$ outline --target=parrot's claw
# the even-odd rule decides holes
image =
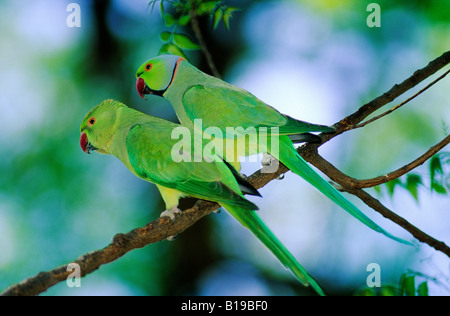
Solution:
[[[177,239],[178,238],[178,234],[174,235],[173,235],[166,238],[166,240],[171,241],[173,241]]]
[[[221,207],[219,208],[212,213],[218,214],[222,212],[221,211],[224,209]]]
[[[269,154],[265,153],[263,156],[262,160],[261,161],[262,166],[270,166],[272,163],[273,156],[272,156]]]
[[[163,211],[160,215],[160,217],[168,217],[173,221],[175,220],[175,216],[176,214],[180,214],[182,213],[181,210],[176,207],[172,208],[173,209]]]
[[[283,180],[285,176],[285,174],[281,174],[280,176],[275,179],[277,180]]]
[[[279,162],[278,159],[267,153],[265,153],[261,161],[262,166],[261,173],[273,173],[277,171],[279,166]]]

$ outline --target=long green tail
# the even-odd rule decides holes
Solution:
[[[285,267],[291,271],[302,284],[306,286],[310,285],[318,294],[324,296],[325,294],[318,284],[298,262],[295,258],[280,241],[270,230],[259,217],[255,211],[251,211],[238,207],[230,205],[221,204],[224,208],[244,226],[250,230],[275,256]]]
[[[275,157],[278,159],[287,167],[292,171],[307,181],[329,198],[357,219],[374,230],[385,235],[390,238],[401,243],[414,246],[412,243],[400,238],[396,237],[389,233],[379,226],[368,217],[348,200],[336,189],[316,172],[309,165],[298,153],[293,146],[292,143],[287,136],[281,136],[279,139],[279,157]]]

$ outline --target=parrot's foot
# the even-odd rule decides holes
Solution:
[[[163,211],[160,215],[160,217],[168,217],[173,221],[175,220],[175,216],[176,214],[180,214],[182,213],[181,210],[176,207],[174,207],[169,210],[167,210]]]
[[[262,166],[270,166],[272,162],[272,158],[273,159],[275,158],[269,154],[266,153],[265,152],[261,161]]]
[[[173,241],[177,239],[178,238],[178,234],[174,235],[173,235],[166,238],[166,240],[171,241]]]
[[[218,214],[222,212],[221,211],[224,209],[221,207],[219,208],[212,213]]]
[[[267,153],[264,153],[264,155],[261,161],[261,163],[263,167],[261,171],[261,173],[273,173],[277,171],[279,166],[279,162],[278,159]]]
[[[169,210],[166,210],[160,214],[160,217],[168,217],[173,221],[175,220],[175,216],[176,214],[180,214],[182,213],[181,210],[176,207],[174,207]],[[174,235],[172,236],[168,236],[170,237],[166,238],[168,241],[175,241],[173,240],[177,239],[178,235]]]

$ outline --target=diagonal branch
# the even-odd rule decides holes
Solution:
[[[383,106],[391,102],[401,95],[432,75],[450,63],[450,51],[447,51],[439,57],[430,62],[427,66],[414,72],[414,74],[404,81],[402,83],[394,85],[389,91],[360,107],[357,111],[335,124],[337,128],[337,132],[333,134],[326,134],[327,136],[322,140],[328,140],[340,134],[349,129],[353,126],[363,121],[368,116]]]
[[[417,167],[421,165],[450,143],[450,134],[435,145],[430,148],[422,155],[411,162],[385,175],[380,176],[368,179],[361,180],[348,176],[330,163],[317,153],[317,151],[311,148],[307,149],[305,148],[301,149],[301,153],[305,159],[327,175],[333,181],[342,185],[345,189],[345,191],[350,191],[347,189],[357,189],[373,187],[396,179],[406,174]]]
[[[125,234],[119,234],[115,235],[112,242],[105,248],[85,254],[72,262],[80,266],[81,277],[82,277],[98,269],[101,265],[109,263],[116,260],[132,250],[144,247],[149,244],[164,240],[170,236],[181,233],[201,218],[217,209],[219,205],[215,203],[204,201],[198,201],[193,207],[187,210],[183,211],[181,215],[177,215],[176,220],[172,222],[169,218],[163,217],[149,223],[143,227],[135,229]],[[11,286],[2,293],[0,293],[3,296],[28,296],[37,295],[45,291],[52,286],[67,279],[72,271],[67,271],[67,264],[46,272],[42,272],[19,283]]]
[[[375,121],[391,113],[401,107],[415,98],[427,90],[439,81],[446,77],[450,72],[450,69],[440,76],[432,82],[415,94],[409,98],[399,104],[398,104],[389,110],[369,120],[354,126],[352,129],[359,128],[366,126],[366,125]]]
[[[302,157],[323,172],[342,187],[344,191],[356,196],[371,208],[386,218],[394,222],[409,232],[417,239],[422,242],[427,244],[435,249],[444,253],[450,257],[450,248],[444,243],[437,240],[419,229],[406,220],[389,209],[376,199],[356,185],[355,185],[359,180],[347,176],[318,154],[318,152],[304,151],[300,151]],[[437,152],[439,147],[443,148],[443,146],[438,144],[439,145],[434,146],[427,152],[430,158],[432,156],[431,152]],[[417,161],[426,161],[426,154],[415,160]],[[443,140],[447,141],[450,140],[450,136],[448,136]],[[383,176],[381,180],[385,180],[385,176]],[[403,172],[400,168],[398,172]]]
[[[415,226],[410,223],[406,220],[398,215],[387,208],[380,202],[362,189],[351,189],[347,191],[361,199],[364,203],[379,213],[386,218],[387,218],[394,222],[409,232],[417,239],[422,242],[427,244],[435,249],[444,253],[450,258],[450,249],[443,241],[439,241],[425,233]]]
[[[117,234],[110,245],[100,250],[83,255],[73,262],[79,264],[82,277],[96,270],[102,265],[116,260],[130,251],[165,239],[170,236],[178,234],[182,232],[204,216],[209,214],[220,207],[215,203],[200,200],[191,208],[178,215],[173,222],[167,218],[160,218],[140,228],[135,229],[125,234]],[[450,256],[450,248],[442,242],[435,240],[385,207],[378,201],[361,189],[352,187],[348,181],[335,176],[336,168],[318,154],[317,149],[321,144],[306,144],[298,150],[304,158],[322,171],[333,180],[340,184],[345,190],[357,196],[369,206],[386,217],[392,220],[408,231],[419,240]],[[356,112],[348,116],[336,124],[337,132],[333,133],[322,134],[322,144],[344,132],[365,119],[369,115],[416,85],[450,63],[450,50],[431,62],[425,67],[417,71],[409,78],[400,84],[395,86],[386,93],[359,108]],[[49,271],[40,273],[8,288],[0,295],[37,295],[45,291],[50,287],[65,280],[71,274],[67,270],[67,264]],[[262,173],[258,171],[248,178],[249,182],[258,189],[287,171],[286,167],[281,164],[279,170],[275,173]]]

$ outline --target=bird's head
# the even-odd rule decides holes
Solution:
[[[147,61],[140,66],[136,73],[136,89],[140,96],[145,99],[145,94],[154,94],[162,96],[171,84],[176,72],[177,66],[180,61],[185,60],[181,57],[174,55],[161,55]]]
[[[93,150],[105,154],[109,154],[108,148],[113,136],[113,128],[116,121],[118,107],[125,106],[119,102],[110,99],[104,101],[89,111],[83,120],[80,129],[81,134],[80,137],[80,145],[83,151],[89,154]]]

